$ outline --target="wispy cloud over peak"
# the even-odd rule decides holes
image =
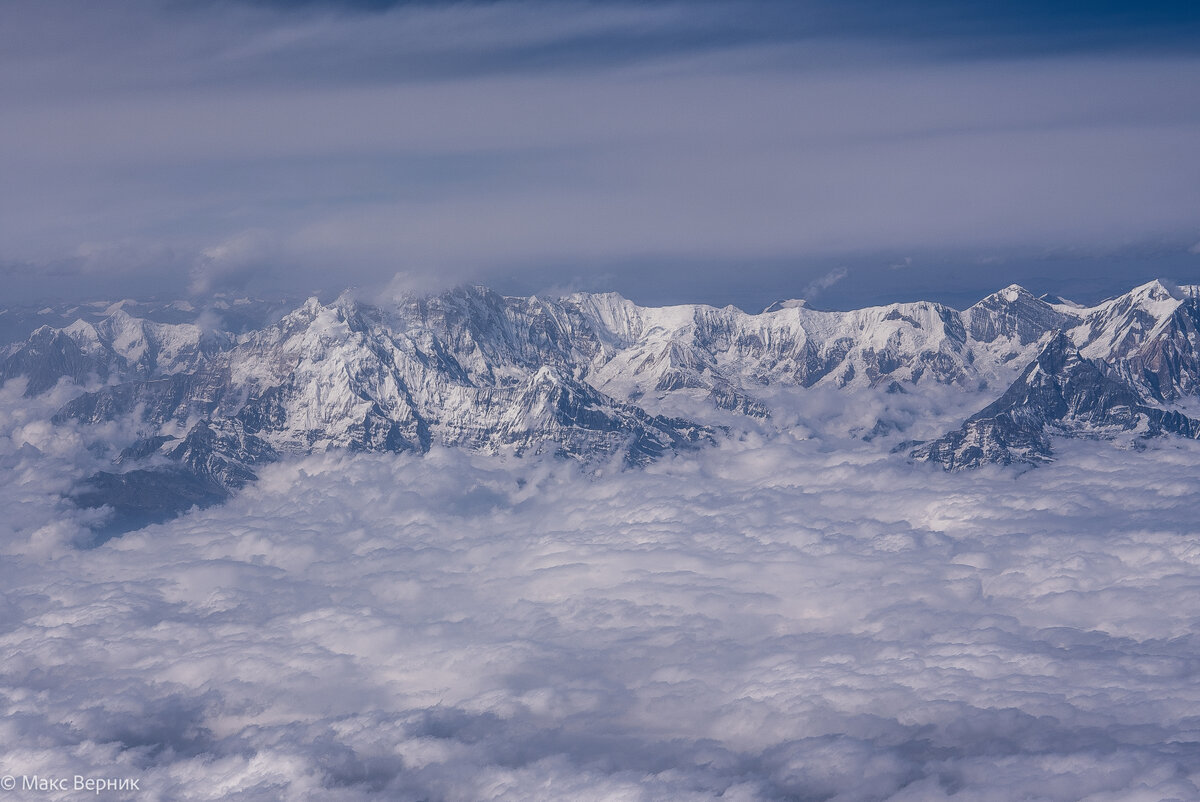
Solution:
[[[830,271],[807,285],[803,292],[802,297],[807,300],[812,300],[834,285],[846,278],[849,274],[849,270],[844,267],[839,267]]]

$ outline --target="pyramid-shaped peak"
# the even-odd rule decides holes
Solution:
[[[806,308],[808,303],[807,299],[786,299],[774,302],[768,306],[763,311],[764,314],[778,311],[785,309]]]
[[[1002,289],[992,293],[979,301],[973,306],[994,306],[998,304],[1011,304],[1021,302],[1042,303],[1039,299],[1021,285],[1014,283]]]
[[[283,316],[276,326],[285,329],[291,329],[297,327],[308,327],[326,308],[320,301],[318,297],[314,295],[306,299],[302,304]]]
[[[1071,316],[1040,299],[1018,284],[1010,285],[982,299],[964,313],[964,322],[971,337],[982,342],[992,342],[1000,338],[1015,338],[1023,346],[1036,341],[1047,332],[1055,330],[1066,324]]]
[[[105,314],[110,316],[118,312],[123,312],[126,307],[137,306],[138,302],[133,299],[127,298],[115,302],[108,305],[105,310]]]
[[[999,292],[1008,302],[1015,302],[1021,297],[1036,300],[1035,296],[1022,286],[1014,283],[1009,285]]]
[[[116,308],[110,307],[110,311],[107,312],[106,319],[113,321],[122,321],[137,320],[139,319],[127,312],[124,306],[117,306]]]
[[[1178,286],[1169,280],[1158,278],[1136,287],[1130,291],[1129,295],[1136,298],[1143,298],[1153,301],[1183,300],[1185,295]]]

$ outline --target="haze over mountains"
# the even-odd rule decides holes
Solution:
[[[507,297],[477,286],[375,306],[344,295],[328,305],[312,298],[274,323],[219,326],[211,313],[188,322],[156,322],[129,314],[123,304],[61,327],[44,326],[0,352],[0,380],[22,379],[26,396],[40,395],[66,380],[80,389],[52,418],[56,425],[84,426],[112,456],[112,469],[99,472],[74,491],[78,505],[114,508],[117,532],[222,500],[255,477],[259,466],[287,456],[339,449],[373,452],[426,452],[434,445],[516,455],[549,452],[595,466],[642,466],[669,454],[686,454],[749,428],[769,432],[787,424],[773,416],[777,394],[814,388],[845,392],[848,405],[864,393],[912,395],[917,406],[932,388],[951,388],[978,405],[961,427],[924,443],[910,440],[906,420],[883,413],[860,436],[908,458],[958,470],[993,463],[1039,464],[1053,459],[1055,437],[1126,438],[1135,445],[1157,435],[1200,437],[1200,423],[1186,414],[1186,401],[1200,393],[1200,289],[1154,281],[1091,308],[1037,296],[1012,285],[961,311],[931,302],[900,303],[845,312],[819,311],[797,301],[780,302],[761,314],[697,305],[645,308],[615,294],[576,294],[557,299]]]

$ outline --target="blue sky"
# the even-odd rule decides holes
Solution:
[[[1011,281],[1092,301],[1154,276],[1200,282],[1200,11],[1185,3],[684,3],[80,2],[16,0],[0,9],[0,274],[13,301],[139,294],[198,295],[221,289],[298,293],[390,285],[428,290],[469,280],[520,293],[614,289],[645,303],[699,301],[755,308],[780,297],[810,296],[817,306],[846,307],[902,298],[931,297],[961,305]]]

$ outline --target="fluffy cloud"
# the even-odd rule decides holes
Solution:
[[[858,416],[816,396],[792,413],[811,425],[770,439],[748,432],[700,455],[637,470],[584,475],[573,465],[436,450],[425,457],[328,454],[276,465],[231,502],[82,551],[69,545],[87,523],[56,495],[105,456],[88,452],[84,433],[46,427],[13,396],[4,398],[0,454],[6,460],[0,636],[0,697],[8,774],[134,776],[153,796],[186,799],[832,799],[843,800],[1196,798],[1200,763],[1191,747],[1200,710],[1194,612],[1200,592],[1200,549],[1194,544],[1198,443],[1162,440],[1143,452],[1095,442],[1062,442],[1058,464],[1023,474],[994,468],[956,475],[908,465],[884,446],[818,433],[853,428]],[[863,397],[867,418],[882,401]]]

